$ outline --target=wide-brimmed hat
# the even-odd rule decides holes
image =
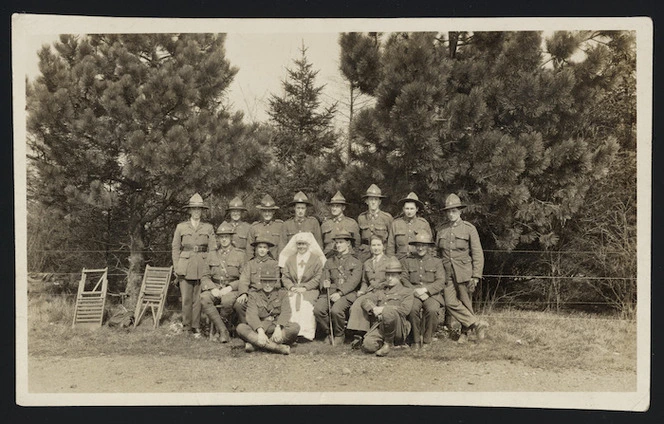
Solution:
[[[294,200],[289,203],[289,206],[292,205],[299,203],[303,203],[308,205],[312,205],[307,196],[301,191],[299,191],[294,195],[293,199]]]
[[[235,229],[234,228],[231,224],[223,222],[218,228],[217,227],[216,234],[220,235],[224,234],[228,234],[230,235],[235,233]]]
[[[242,199],[241,201],[240,197],[235,197],[230,201],[228,206],[227,211],[235,210],[239,210],[246,211],[247,209],[243,204]]]
[[[467,205],[463,204],[460,199],[457,195],[453,193],[448,196],[445,201],[445,207],[441,211],[445,211],[453,208],[462,209],[467,207]]]
[[[367,189],[365,194],[361,197],[363,198],[370,197],[384,198],[387,196],[382,195],[382,191],[381,190],[377,185],[373,184],[372,183],[368,189]]]
[[[416,232],[415,238],[414,240],[409,242],[408,244],[411,245],[424,244],[431,245],[435,245],[430,234],[428,232],[424,231],[423,232],[417,233]]]
[[[251,246],[254,247],[261,243],[264,243],[268,245],[268,247],[274,247],[275,245],[273,242],[266,238],[259,236],[255,241],[251,243]]]
[[[390,257],[384,271],[386,273],[400,273],[403,271],[402,266],[399,260],[395,257]]]
[[[424,209],[424,203],[420,201],[418,197],[414,192],[410,192],[405,198],[399,200],[398,203],[401,207],[406,202],[413,202],[417,204],[420,209]]]
[[[268,267],[261,270],[260,275],[259,277],[261,282],[274,282],[279,280],[279,275],[278,268],[279,267],[276,266],[272,267]]]
[[[261,200],[260,204],[256,206],[257,209],[262,210],[276,210],[281,209],[277,206],[276,206],[275,202],[272,197],[268,194],[261,199]]]
[[[340,230],[335,233],[332,238],[334,240],[342,239],[347,240],[351,240],[354,238],[353,237],[349,232],[344,230]]]
[[[328,203],[331,205],[335,204],[344,205],[348,205],[345,198],[341,193],[342,192],[338,191],[336,193]]]
[[[198,208],[209,209],[207,205],[205,205],[203,199],[200,195],[199,193],[196,193],[189,199],[189,203],[186,205],[182,207],[186,209],[189,208]]]

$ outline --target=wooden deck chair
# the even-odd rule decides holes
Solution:
[[[158,327],[165,305],[167,292],[171,278],[173,267],[153,267],[147,264],[145,271],[134,315],[134,328],[138,325],[148,308],[151,310],[153,321],[153,328]]]
[[[108,268],[100,269],[89,269],[83,268],[78,290],[74,316],[72,327],[80,326],[90,328],[101,327],[104,313],[105,302],[108,284],[107,275]]]

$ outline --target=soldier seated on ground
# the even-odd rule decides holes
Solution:
[[[230,337],[226,325],[230,323],[232,319],[233,306],[239,294],[239,279],[244,265],[245,251],[233,246],[231,240],[235,231],[232,225],[228,223],[222,223],[216,231],[218,249],[208,256],[212,280],[206,280],[201,282],[201,304],[202,312],[206,314],[210,320],[219,331],[217,338],[222,343],[228,342]],[[216,305],[221,305],[218,312]]]
[[[277,267],[262,269],[260,278],[261,289],[249,294],[246,315],[247,324],[242,323],[237,326],[237,333],[245,342],[245,351],[252,352],[257,348],[269,351],[288,355],[290,351],[290,345],[295,342],[300,328],[297,323],[289,322],[291,314],[287,291],[279,288],[279,272]]]
[[[374,353],[378,356],[386,356],[395,345],[404,344],[412,326],[407,318],[412,306],[414,297],[412,288],[404,287],[400,280],[402,269],[400,262],[395,258],[389,258],[389,262],[385,269],[386,284],[363,296],[362,308],[372,317],[373,324],[370,330],[365,334],[362,344],[362,350],[367,353]]]
[[[239,295],[234,305],[234,309],[237,315],[239,322],[246,323],[245,315],[247,306],[248,294],[260,290],[261,285],[260,276],[264,269],[271,269],[278,266],[277,262],[271,255],[269,249],[274,246],[272,242],[267,239],[257,238],[251,245],[255,250],[255,257],[246,263],[240,276],[238,287],[238,291]]]

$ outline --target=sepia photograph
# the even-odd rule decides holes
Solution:
[[[326,405],[330,404],[498,406],[645,411],[650,406],[650,311],[653,27],[649,18],[157,19],[14,14],[12,24],[16,271],[16,402],[21,405]]]

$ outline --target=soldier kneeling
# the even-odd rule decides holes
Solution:
[[[238,334],[245,342],[245,351],[252,352],[257,348],[277,353],[290,354],[290,345],[296,341],[300,328],[298,324],[289,322],[291,315],[287,292],[279,288],[278,268],[262,269],[260,279],[261,289],[250,293],[247,302],[246,319],[247,323],[242,323],[238,325],[236,330]]]
[[[408,317],[412,307],[414,298],[412,288],[404,287],[400,280],[402,269],[400,262],[395,258],[391,258],[385,269],[386,285],[366,295],[361,307],[375,318],[375,323],[364,337],[362,344],[362,350],[367,353],[374,353],[378,356],[386,356],[393,346],[405,343],[406,338],[410,332],[411,326]]]

